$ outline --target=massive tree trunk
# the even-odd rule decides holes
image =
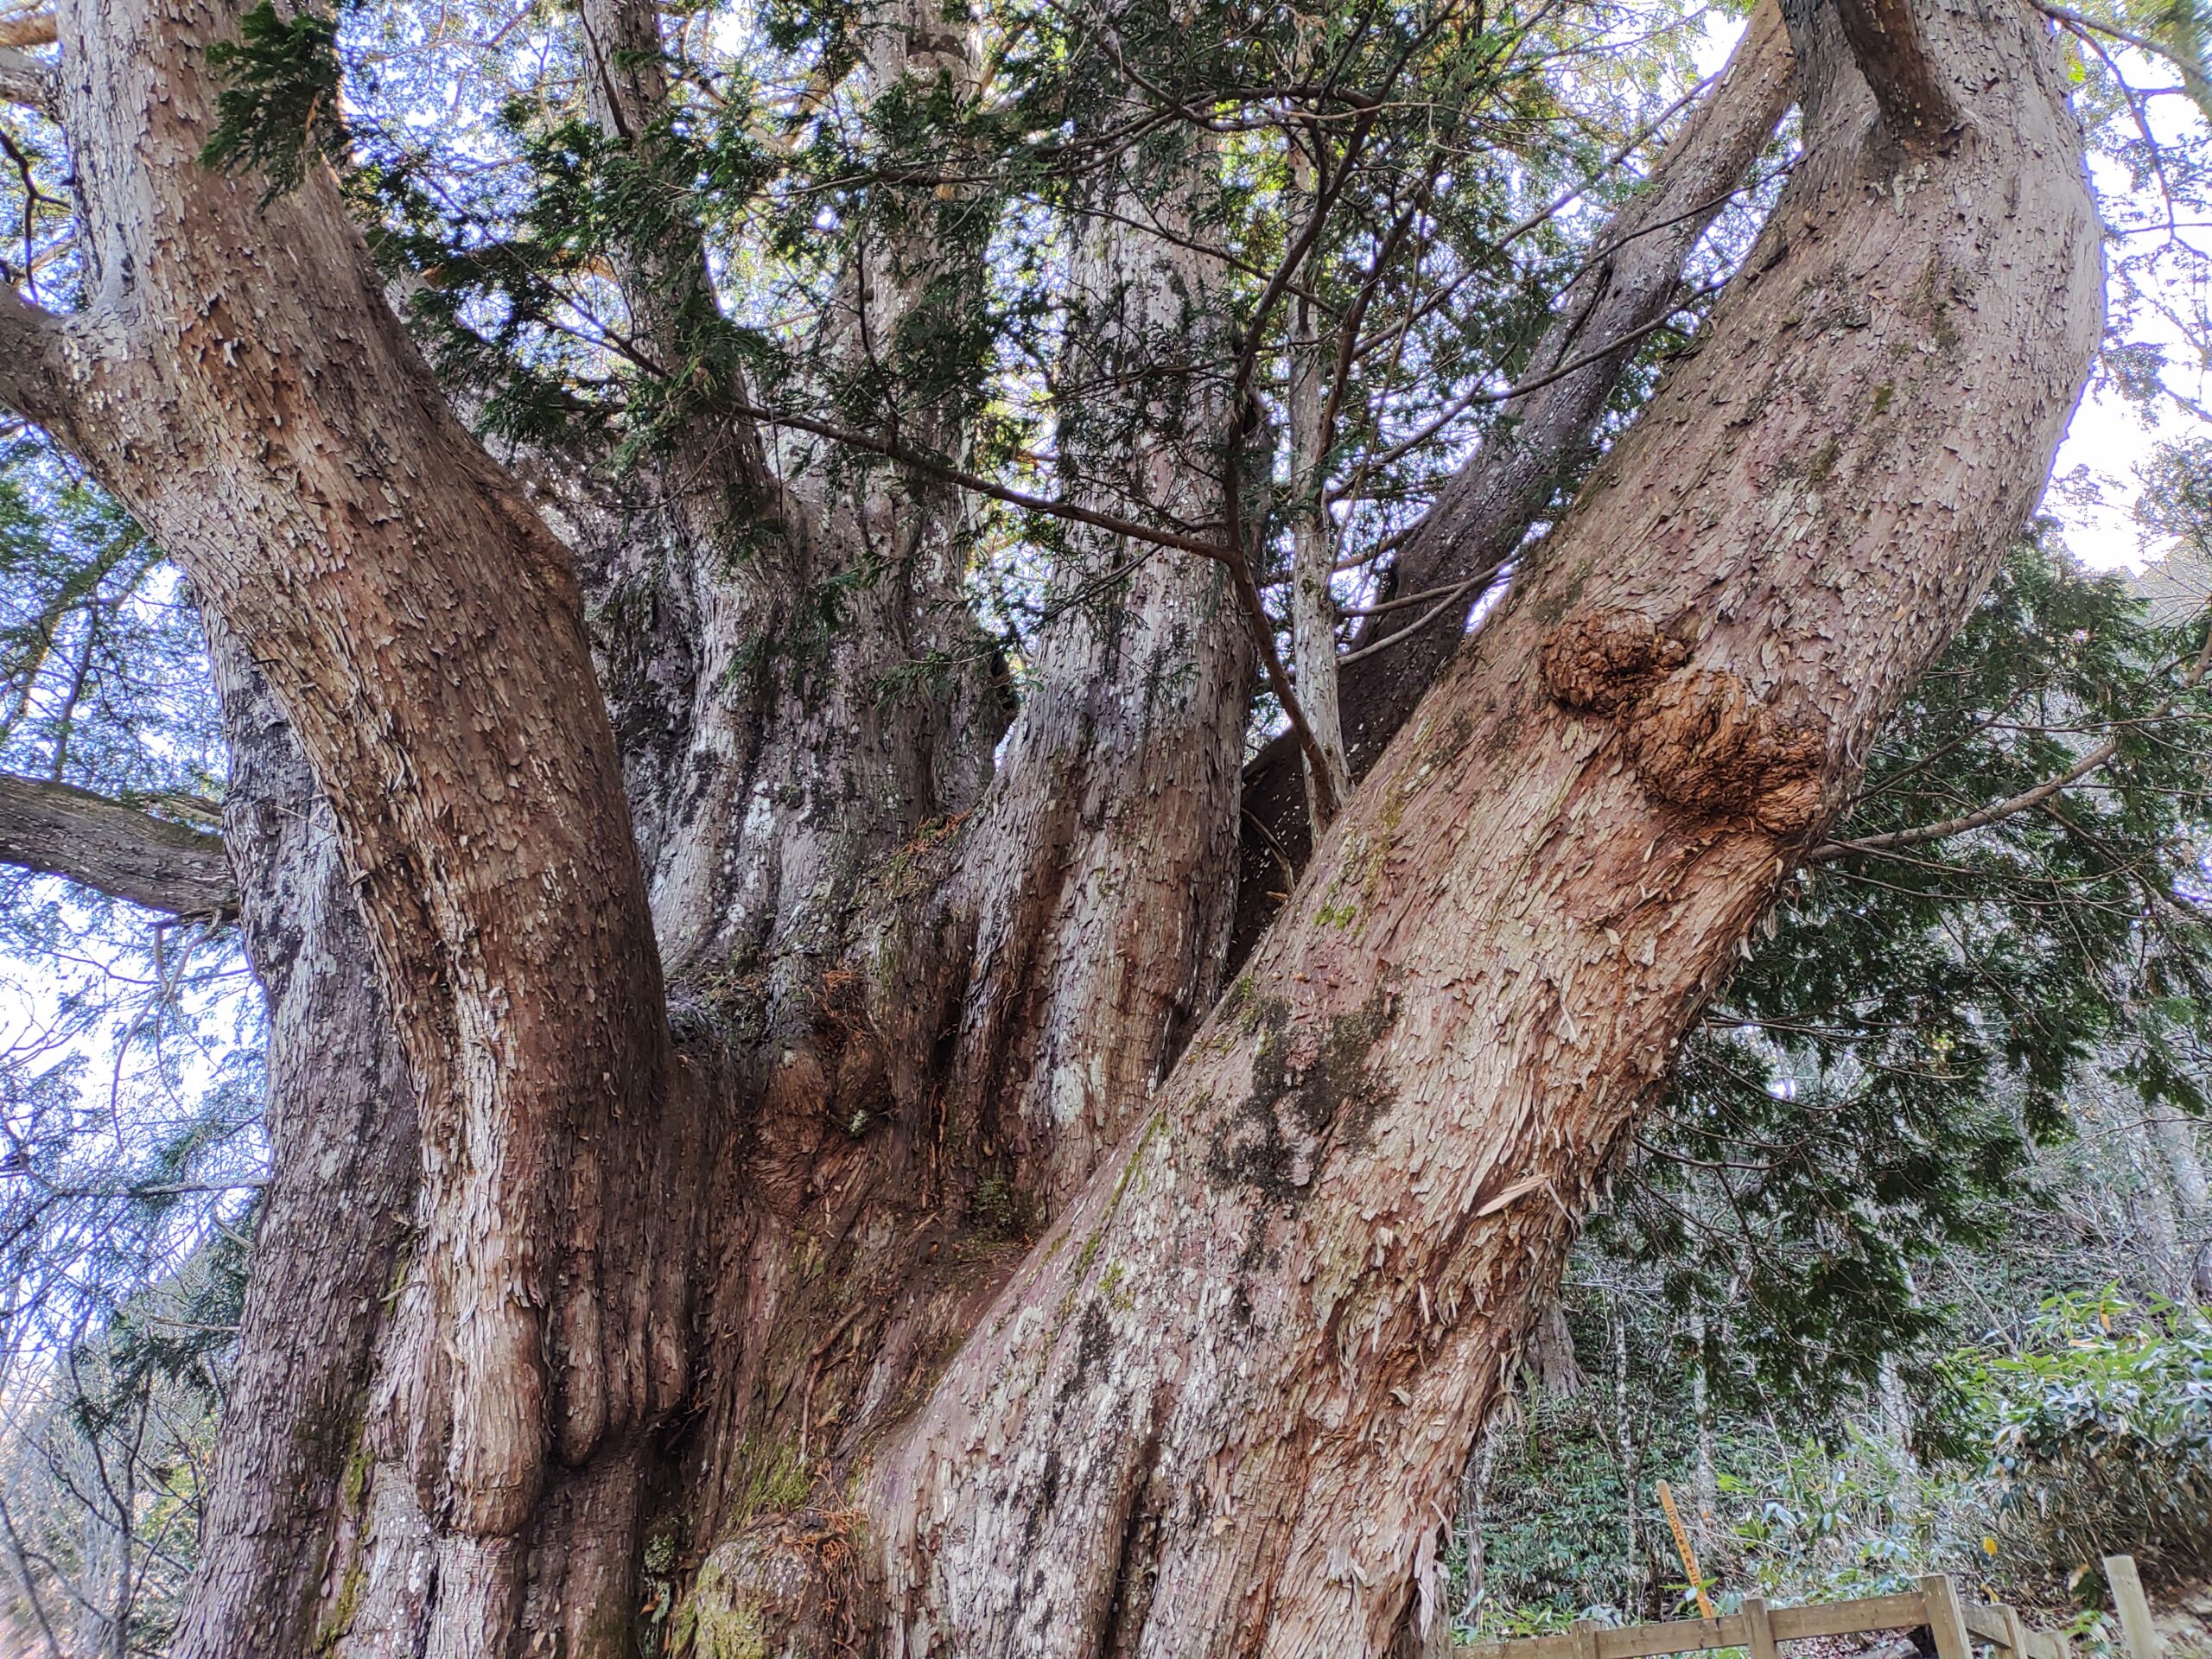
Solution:
[[[519,1619],[529,1560],[566,1580],[550,1617],[573,1643],[626,1622],[634,1503],[593,1484],[684,1391],[690,1141],[677,1121],[660,977],[611,728],[594,677],[570,558],[453,414],[394,318],[331,176],[315,171],[289,197],[196,165],[213,124],[207,45],[235,27],[232,7],[79,0],[61,8],[62,91],[89,268],[87,309],[67,321],[10,305],[5,398],[55,433],[130,506],[264,671],[327,798],[420,1103],[426,1205],[385,1389],[409,1473],[435,1525],[433,1654],[497,1651]],[[594,1489],[591,1505],[549,1502],[576,1485]]]
[[[1887,124],[1825,6],[1793,16],[1808,148],[1745,274],[1719,303],[1701,352],[1675,371],[1490,623],[1418,711],[1320,848],[1281,921],[1186,1054],[1135,1135],[1029,1257],[868,1486],[896,1652],[1381,1652],[1408,1618],[1431,1624],[1451,1489],[1511,1354],[1624,1137],[1782,873],[1843,800],[1873,728],[1963,619],[2032,502],[2094,349],[2101,307],[2098,233],[2061,74],[2039,23],[2021,8],[1889,10],[1886,35],[1859,34]],[[1922,32],[1934,80],[1897,84]]]
[[[397,326],[327,175],[281,199],[196,168],[211,107],[202,52],[232,9],[71,0],[61,81],[97,279],[79,318],[9,310],[0,395],[67,442],[144,521],[266,676],[324,793],[420,1104],[422,1217],[377,1345],[353,1482],[317,1447],[283,1497],[234,1480],[239,1535],[211,1553],[194,1650],[254,1653],[250,1583],[290,1621],[319,1577],[314,1639],[339,1653],[620,1655],[704,1555],[684,1616],[702,1650],[1101,1653],[1372,1652],[1432,1619],[1440,1534],[1471,1438],[1618,1142],[1780,874],[1844,796],[1871,730],[1965,613],[2031,499],[2097,334],[2097,247],[2070,118],[2026,12],[1929,11],[1929,57],[1875,66],[1887,127],[1825,10],[1795,16],[1810,153],[1709,331],[1325,836],[1284,921],[1175,1061],[1219,969],[1248,657],[1217,571],[1077,537],[1054,581],[1121,597],[1047,629],[1016,734],[993,775],[995,680],[960,594],[962,507],[952,491],[702,412],[627,502],[571,515],[580,568],[456,422]],[[1117,372],[1209,315],[1214,267],[1171,180],[1137,191],[1166,233],[1100,244],[1076,359]],[[921,307],[956,302],[976,227],[931,237],[898,219],[859,229],[821,358],[837,381]],[[1241,422],[1198,379],[1116,464],[1166,512],[1211,524]],[[1755,33],[1670,196],[1692,218],[1765,140],[1786,74],[1778,41]],[[1545,360],[1664,312],[1689,234],[1666,216],[1640,227]],[[652,9],[592,0],[593,115],[632,143],[651,130]],[[294,1376],[307,1424],[353,1397],[372,1313],[325,1368],[285,1351],[276,1302],[332,1265],[264,1277],[246,1345],[269,1391]],[[712,307],[697,239],[664,241],[621,269],[632,322],[674,362]],[[973,40],[928,3],[883,10],[862,46],[871,84],[973,73]],[[1493,519],[1509,548],[1605,395],[1581,390]],[[957,456],[966,412],[957,397],[901,412],[903,442]],[[680,979],[687,1061],[672,1058],[648,908]],[[322,1126],[279,1145],[279,1192],[310,1195]],[[1061,435],[1073,493],[1095,474],[1074,424]],[[1499,551],[1435,532],[1476,575]],[[1859,48],[1912,44],[1897,8]],[[660,1516],[641,1597],[646,1487]]]

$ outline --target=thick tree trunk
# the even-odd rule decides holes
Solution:
[[[194,1584],[171,1650],[174,1659],[288,1659],[324,1645],[317,1613],[338,1591],[325,1580],[343,1486],[361,1480],[369,1358],[414,1205],[419,1162],[416,1103],[325,803],[265,682],[219,621],[210,622],[211,647],[231,759],[223,836],[237,870],[245,943],[269,1005],[265,1121],[271,1176],[260,1204],[248,1290]]]
[[[1286,915],[1160,1092],[1144,1125],[1030,1256],[867,1488],[900,1653],[1381,1652],[1406,1621],[1433,1625],[1442,1525],[1472,1437],[1623,1137],[1782,873],[1846,798],[1872,731],[1974,604],[2031,503],[2094,349],[2102,305],[2098,234],[2061,77],[2041,28],[2024,10],[1924,8],[1917,21],[1962,117],[1940,140],[1885,130],[1830,13],[1794,16],[1809,151],[1696,356],[1676,370],[1478,639],[1426,701],[1319,849]]]
[[[1230,920],[1239,763],[1253,669],[1249,632],[1223,568],[1071,525],[1049,591],[1058,614],[1045,630],[998,780],[961,855],[957,904],[976,913],[973,977],[964,1002],[951,1096],[995,1147],[1030,1228],[1058,1213],[1129,1126],[1192,1023],[1214,999]],[[1205,369],[1227,354],[1219,294],[1227,267],[1206,248],[1211,154],[1205,146],[1148,168],[1135,161],[1093,207],[1071,264],[1059,455],[1070,499],[1128,515],[1137,502],[1168,522],[1198,525],[1224,522],[1224,448],[1232,424],[1226,387]]]
[[[1882,137],[1831,19],[1800,17],[1812,153],[1710,333],[1323,842],[1287,920],[1169,1071],[1217,963],[1246,664],[1215,572],[1079,542],[1067,570],[1124,582],[1125,612],[1052,630],[1006,770],[963,831],[928,827],[982,798],[995,739],[950,497],[779,449],[784,492],[747,473],[758,441],[738,424],[705,434],[584,562],[620,736],[602,712],[567,554],[449,414],[392,320],[327,177],[281,200],[196,168],[210,106],[201,51],[231,10],[70,0],[63,88],[95,259],[94,308],[67,325],[14,307],[0,393],[91,459],[263,665],[325,791],[422,1103],[423,1227],[378,1344],[359,1489],[344,1479],[317,1637],[352,1653],[623,1652],[650,1482],[709,1544],[691,1629],[814,1650],[872,1629],[898,1651],[1378,1651],[1431,1617],[1450,1483],[1605,1161],[1783,867],[1841,798],[1870,731],[1969,606],[2028,503],[2095,336],[2096,251],[2074,133],[2026,16],[1929,15],[1934,57],[1961,90],[1918,86]],[[1209,279],[1136,238],[1103,250],[1099,295],[1129,312],[1100,360],[1212,314],[1165,296]],[[1180,439],[1125,458],[1147,499],[1208,523],[1230,422],[1187,380]],[[830,341],[883,340],[949,276],[891,236],[857,252]],[[868,45],[871,75],[968,72],[972,46],[926,3]],[[638,131],[639,15],[593,8],[602,122]],[[627,271],[637,318],[681,332],[700,287],[692,252]],[[696,1070],[672,1064],[647,915],[647,890],[683,984]],[[756,508],[775,532],[760,562],[734,571],[715,542]],[[957,451],[958,409],[920,410],[922,445]],[[881,695],[904,671],[952,664],[918,700]],[[299,1582],[264,1552],[244,1568],[289,1600]],[[313,1536],[321,1462],[289,1527]],[[647,859],[630,851],[625,772]]]
[[[283,198],[197,165],[213,124],[207,45],[235,27],[233,6],[75,0],[61,8],[62,92],[91,267],[86,311],[65,322],[12,305],[4,397],[56,434],[130,507],[264,671],[327,798],[421,1104],[426,1196],[413,1318],[385,1382],[404,1428],[408,1467],[437,1534],[432,1654],[498,1652],[521,1617],[531,1554],[570,1581],[551,1618],[572,1643],[626,1616],[632,1535],[619,1501],[543,1510],[590,1535],[532,1535],[550,1489],[592,1484],[601,1449],[620,1465],[642,1431],[680,1402],[686,1383],[690,1140],[675,1115],[661,982],[613,736],[593,674],[569,556],[456,420],[386,306],[374,268],[327,172]]]
[[[918,1398],[974,1322],[984,1296],[1125,1130],[1193,1017],[1210,1002],[1225,943],[1241,734],[1251,673],[1249,634],[1217,568],[1154,556],[1109,536],[1072,533],[1052,576],[1054,604],[992,790],[963,824],[918,840],[874,882],[874,916],[849,955],[809,1074],[787,1053],[767,1093],[747,1183],[760,1196],[717,1270],[712,1329],[734,1333],[701,1430],[709,1495],[683,1507],[723,1534],[683,1614],[688,1629],[791,1630],[798,1652],[815,1651],[861,1621],[846,1509],[824,1495]],[[1124,219],[1156,219],[1160,233],[1100,226],[1086,238],[1072,278],[1069,380],[1142,391],[1101,393],[1057,435],[1071,499],[1127,513],[1135,499],[1192,524],[1221,518],[1221,443],[1230,427],[1225,400],[1178,365],[1200,359],[1221,266],[1192,234],[1203,171],[1185,156],[1144,192],[1125,184],[1105,204]]]

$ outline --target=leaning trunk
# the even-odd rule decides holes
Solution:
[[[1285,914],[1116,1156],[1027,1260],[868,1487],[896,1652],[1381,1652],[1406,1623],[1433,1629],[1451,1491],[1509,1361],[1636,1117],[1782,874],[1847,796],[1872,732],[1964,618],[2028,511],[2085,374],[2101,320],[2098,235],[2058,64],[2028,14],[1926,9],[1858,33],[1884,116],[1827,10],[1794,16],[1808,152],[1696,357],[1677,369],[1491,620],[1417,711],[1319,849]],[[1922,44],[1941,84],[1917,103],[1898,92]]]

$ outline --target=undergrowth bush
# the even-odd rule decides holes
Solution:
[[[1941,1422],[1923,1418],[1917,1456],[1875,1409],[1823,1425],[1779,1423],[1770,1413],[1732,1413],[1715,1423],[1713,1518],[1691,1521],[1707,1586],[1723,1611],[1756,1593],[1779,1605],[1904,1591],[1924,1572],[1951,1573],[1971,1594],[1986,1593],[2061,1620],[2094,1652],[2106,1650],[2101,1558],[2126,1552],[2168,1586],[2212,1578],[2212,1319],[2196,1309],[2109,1291],[2053,1298],[2019,1331],[2018,1346],[1969,1349],[1940,1369]],[[1689,1500],[1696,1441],[1669,1378],[1656,1374],[1637,1391],[1637,1492],[1625,1491],[1617,1448],[1620,1401],[1614,1389],[1596,1386],[1573,1400],[1535,1400],[1499,1433],[1484,1508],[1480,1593],[1462,1566],[1457,1599],[1468,1633],[1491,1638],[1558,1628],[1580,1615],[1611,1622],[1686,1615],[1692,1599],[1649,1489],[1662,1476]],[[1630,1514],[1637,1516],[1643,1548],[1630,1544]]]
[[[2016,1573],[2057,1573],[2078,1586],[2106,1554],[2133,1553],[2145,1569],[2171,1581],[2212,1576],[2212,1324],[2202,1312],[2166,1303],[2138,1305],[2108,1295],[2055,1299],[2041,1313],[2034,1347],[2017,1355],[1972,1356],[1970,1389],[1991,1411],[1989,1483],[1998,1547]]]

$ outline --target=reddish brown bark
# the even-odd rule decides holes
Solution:
[[[62,7],[63,114],[72,137],[90,274],[86,309],[65,321],[10,307],[6,399],[54,431],[139,518],[263,669],[327,798],[421,1103],[427,1207],[410,1276],[422,1288],[406,1350],[391,1357],[410,1471],[437,1534],[433,1653],[486,1652],[504,1643],[519,1612],[531,1522],[547,1488],[672,1408],[686,1384],[687,1183],[673,1177],[688,1147],[670,1112],[670,1059],[658,970],[611,729],[593,676],[569,556],[454,416],[394,318],[332,178],[320,172],[289,197],[197,165],[213,124],[207,45],[235,26],[232,6],[82,0]],[[608,1615],[578,1596],[560,1616],[573,1637]]]
[[[1328,835],[1286,918],[1171,1072],[1181,1020],[1206,1005],[1227,882],[1174,905],[1227,857],[1243,664],[1210,570],[1147,569],[1137,611],[1056,635],[1006,772],[966,828],[931,822],[982,797],[991,743],[987,679],[887,715],[874,679],[966,620],[914,618],[958,584],[946,497],[804,476],[771,505],[784,543],[742,576],[709,559],[734,494],[709,474],[757,440],[732,426],[677,452],[645,505],[664,542],[585,525],[605,645],[626,595],[670,599],[671,658],[606,664],[622,738],[602,709],[568,554],[455,421],[397,328],[327,177],[283,200],[195,168],[209,110],[201,49],[229,11],[78,0],[63,15],[67,98],[98,280],[80,318],[9,311],[0,393],[92,460],[264,667],[327,795],[422,1103],[424,1224],[377,1345],[359,1491],[342,1491],[316,1640],[340,1652],[620,1654],[631,1640],[647,1484],[665,1494],[692,1631],[823,1652],[849,1639],[906,1653],[1378,1651],[1433,1624],[1436,1543],[1465,1448],[1618,1142],[1782,869],[1843,795],[1871,730],[1971,604],[2030,502],[2097,334],[2096,240],[2069,115],[2027,16],[1927,16],[1916,40],[1959,90],[1961,133],[1901,174],[1831,15],[1796,16],[1810,147],[1773,225],[1705,336]],[[906,550],[844,640],[727,690],[738,646],[876,546]],[[625,762],[697,1064],[673,1063],[622,777]],[[897,315],[907,249],[863,250],[836,308],[845,327]],[[879,38],[879,77],[966,65],[966,48],[909,16]],[[697,279],[696,251],[626,273],[641,316]],[[1163,496],[1217,476],[1164,445],[1139,468]],[[616,50],[600,118],[658,94]],[[1152,695],[1160,664],[1189,650],[1205,671],[1185,702]],[[638,22],[595,7],[602,43]]]

